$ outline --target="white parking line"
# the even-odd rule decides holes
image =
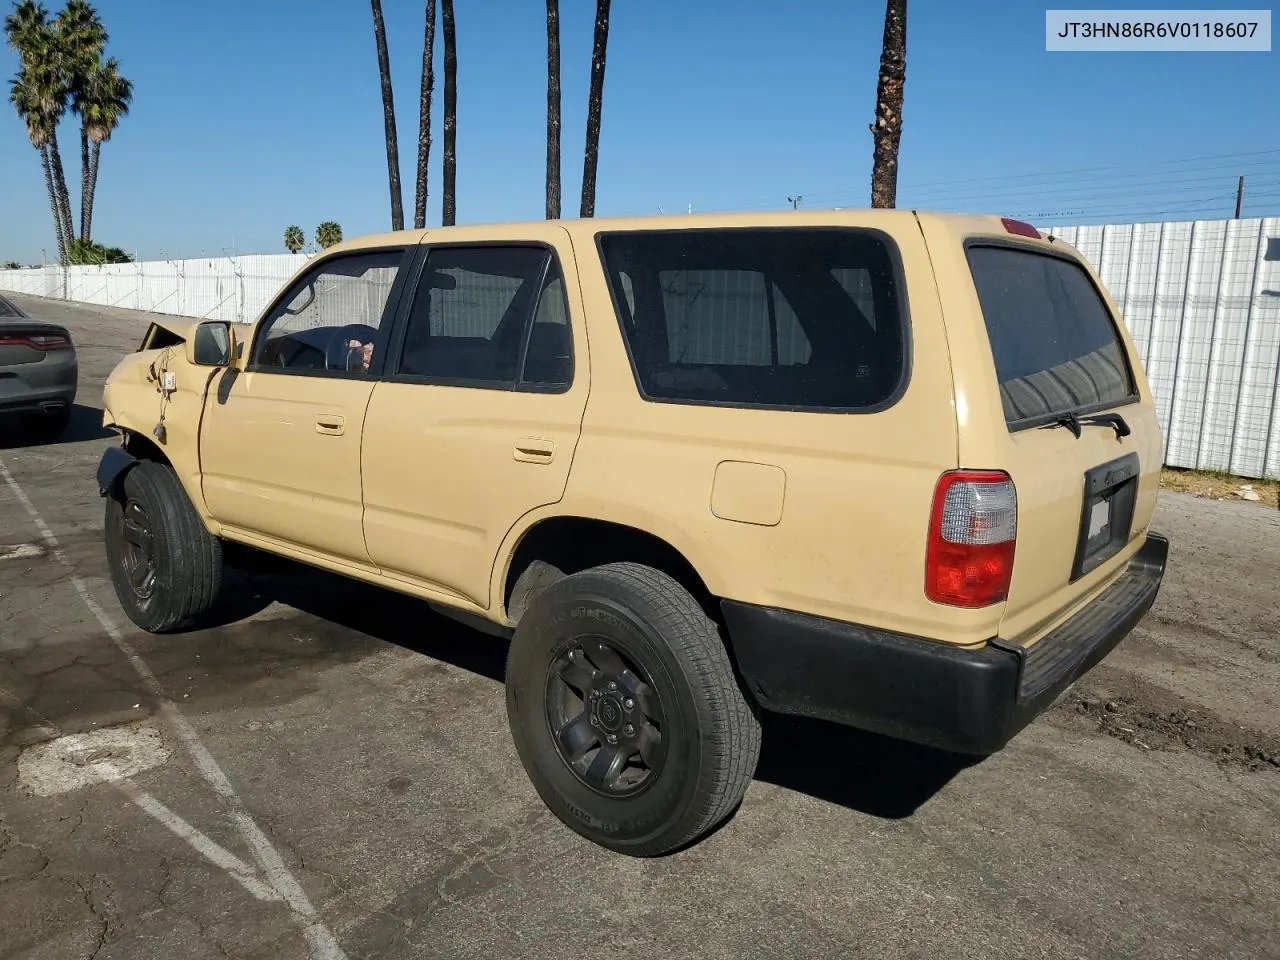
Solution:
[[[1,458],[0,475],[32,520],[51,555],[71,572],[71,581],[78,594],[112,641],[133,667],[158,704],[158,711],[189,751],[199,772],[228,806],[230,818],[251,848],[270,886],[287,905],[302,928],[316,960],[345,960],[345,955],[309,900],[301,886],[270,841],[253,820],[227,778],[192,726],[164,693],[163,687],[89,591],[84,581],[78,576],[52,531]]]

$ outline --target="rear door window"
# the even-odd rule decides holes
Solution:
[[[605,233],[598,240],[641,392],[648,399],[680,402],[822,410],[855,410],[882,406],[898,391],[906,375],[906,344],[898,277],[888,239],[870,230],[788,228],[780,229],[722,229]]]
[[[1005,247],[972,245],[967,254],[989,337],[998,378],[1006,420],[1011,426],[1050,419],[1057,416],[1116,405],[1136,396],[1134,381],[1114,320],[1088,274],[1076,263],[1064,257]]]

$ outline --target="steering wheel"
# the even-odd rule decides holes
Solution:
[[[355,358],[358,349],[348,346],[350,340],[357,340],[363,344],[375,342],[378,333],[377,329],[367,324],[349,324],[335,330],[329,341],[325,356],[325,369],[343,371],[360,370],[363,362]]]

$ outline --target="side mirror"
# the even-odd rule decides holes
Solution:
[[[228,366],[235,356],[236,340],[232,325],[226,321],[206,321],[196,326],[187,342],[187,361],[196,366]]]

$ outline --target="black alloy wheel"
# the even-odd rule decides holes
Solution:
[[[660,772],[666,751],[662,733],[666,718],[659,694],[633,657],[624,656],[602,637],[580,637],[564,648],[548,667],[545,703],[548,723],[560,757],[585,785],[612,798],[639,793]]]

